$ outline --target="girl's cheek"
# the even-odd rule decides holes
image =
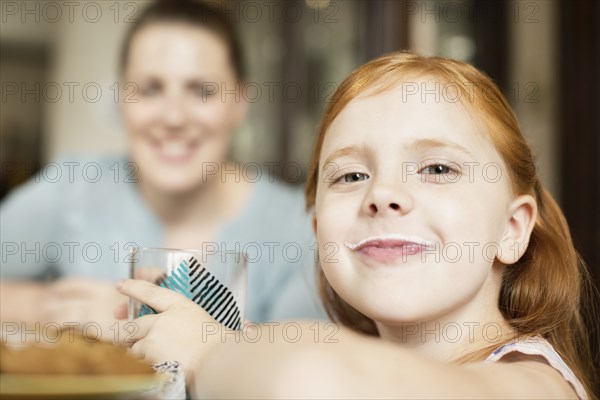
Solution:
[[[348,231],[354,227],[355,228],[356,222],[354,216],[358,214],[356,209],[346,201],[339,201],[335,202],[325,200],[320,209],[317,215],[318,221],[318,231],[323,239],[328,242],[342,242],[347,239]]]

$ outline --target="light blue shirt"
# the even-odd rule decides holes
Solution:
[[[0,279],[43,279],[49,276],[75,276],[109,280],[116,280],[128,276],[128,250],[130,246],[147,247],[164,247],[164,230],[161,222],[143,200],[131,175],[133,164],[128,164],[125,158],[114,157],[95,160],[69,158],[50,163],[33,178],[10,193],[0,206],[1,257]],[[301,191],[264,178],[253,184],[250,197],[242,213],[218,232],[216,243],[220,250],[246,250],[251,257],[248,281],[247,319],[258,322],[292,319],[326,319],[316,291],[315,251],[316,247]]]

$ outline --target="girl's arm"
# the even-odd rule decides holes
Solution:
[[[225,329],[193,302],[179,294],[143,281],[126,280],[118,285],[120,291],[153,307],[160,314],[144,316],[135,320],[137,327],[136,333],[128,337],[133,340],[133,351],[154,361],[177,360],[182,362],[193,397],[252,398],[384,398],[576,398],[575,393],[559,373],[544,363],[514,356],[496,364],[473,364],[458,366],[428,359],[396,344],[358,334],[346,329],[322,322],[285,322],[257,325],[244,332],[234,332]]]
[[[497,364],[471,364],[460,366],[433,361],[392,343],[360,335],[343,328],[335,334],[336,343],[326,342],[322,339],[332,333],[331,324],[300,323],[302,338],[294,344],[289,338],[294,331],[293,325],[282,323],[273,327],[272,336],[263,328],[260,340],[254,344],[242,337],[239,343],[229,339],[213,348],[203,359],[196,361],[190,387],[194,397],[310,398],[561,398],[576,398],[575,392],[559,373],[545,363],[533,361],[517,356]],[[247,335],[253,342],[255,336]]]

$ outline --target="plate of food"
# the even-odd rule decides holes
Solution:
[[[141,397],[162,385],[170,378],[165,374],[157,374],[151,364],[134,358],[125,348],[108,342],[93,341],[77,335],[66,335],[54,344],[43,344],[36,343],[17,349],[13,349],[0,343],[0,394],[1,398],[46,398],[50,397],[61,398],[69,397],[76,398],[98,398]]]

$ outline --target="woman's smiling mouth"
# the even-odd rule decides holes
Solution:
[[[192,140],[151,140],[151,145],[160,159],[169,163],[183,163],[189,161],[200,147],[201,138],[196,138]]]

